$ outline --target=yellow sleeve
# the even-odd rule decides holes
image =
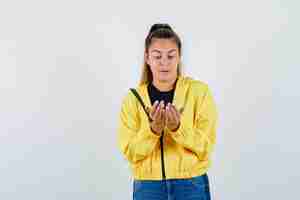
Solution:
[[[212,94],[207,85],[206,90],[204,96],[199,96],[196,102],[196,115],[194,123],[181,123],[179,128],[174,132],[170,131],[170,135],[175,141],[196,154],[200,160],[207,160],[210,154],[213,150],[216,140],[216,132],[218,116],[215,103],[213,99]]]
[[[120,113],[119,117],[118,136],[118,146],[122,153],[129,162],[135,163],[145,158],[152,153],[156,145],[159,140],[160,136],[153,133],[150,127],[150,124],[145,127],[141,126],[141,120],[138,115],[138,109],[137,107],[139,102],[133,94],[130,91],[127,96],[123,99]]]

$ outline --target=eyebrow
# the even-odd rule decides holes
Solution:
[[[150,52],[156,52],[160,53],[162,52],[156,49],[155,49]],[[176,51],[176,49],[172,49],[167,52],[170,53],[174,51]]]

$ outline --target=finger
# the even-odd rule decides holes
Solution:
[[[166,110],[164,109],[162,109],[162,115],[161,122],[164,127],[165,124],[166,114]]]
[[[174,123],[175,117],[174,115],[173,117],[172,106],[171,104],[168,104],[168,109],[167,107],[168,111],[168,123]]]
[[[167,124],[170,123],[171,115],[170,117],[171,113],[170,112],[170,108],[169,103],[166,108],[166,122]]]
[[[159,118],[160,113],[160,109],[161,107],[159,102],[156,106],[156,110],[155,108],[154,113],[152,117],[153,120],[157,120],[158,116]]]
[[[159,121],[162,121],[163,117],[164,113],[163,115],[164,109],[164,101],[161,101],[160,110],[160,114],[158,118]]]
[[[180,119],[180,112],[176,109],[175,105],[172,105],[173,110],[175,113],[176,118],[179,119]]]
[[[161,103],[163,103],[161,105],[163,109],[164,107],[164,101],[162,99]]]
[[[150,114],[153,115],[154,115],[154,114],[156,110],[158,105],[159,105],[159,101],[156,100],[151,108],[151,110]]]
[[[172,105],[170,107],[171,109],[170,110],[172,118],[172,122],[177,123],[179,120],[178,115],[175,113],[177,112],[175,107]]]
[[[155,116],[155,120],[158,121],[160,120],[162,106],[162,102],[160,101],[158,106],[157,107]]]
[[[167,109],[164,109],[164,117],[163,122],[164,120],[164,126],[167,122]]]
[[[158,102],[159,101],[155,101],[153,105],[150,109],[150,113],[149,114],[151,119],[155,118],[154,117],[154,116]]]

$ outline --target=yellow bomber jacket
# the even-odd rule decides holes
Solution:
[[[174,132],[165,128],[162,136],[156,135],[151,131],[149,121],[146,113],[138,100],[130,90],[123,98],[119,117],[118,132],[118,147],[130,165],[135,180],[163,180],[162,172],[164,167],[165,179],[191,178],[206,173],[211,164],[210,154],[212,153],[216,140],[216,132],[218,116],[215,103],[208,85],[204,82],[180,75],[177,81],[174,94],[173,103],[178,110],[182,108],[180,127]],[[152,107],[146,84],[142,84],[136,88],[143,101],[148,108]],[[161,145],[163,145],[163,152],[161,152]],[[160,141],[160,137],[162,137],[162,144]]]

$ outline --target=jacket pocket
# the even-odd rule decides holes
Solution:
[[[184,147],[183,158],[183,170],[186,171],[191,171],[195,165],[199,162],[198,159],[197,155],[193,152],[185,148]]]

